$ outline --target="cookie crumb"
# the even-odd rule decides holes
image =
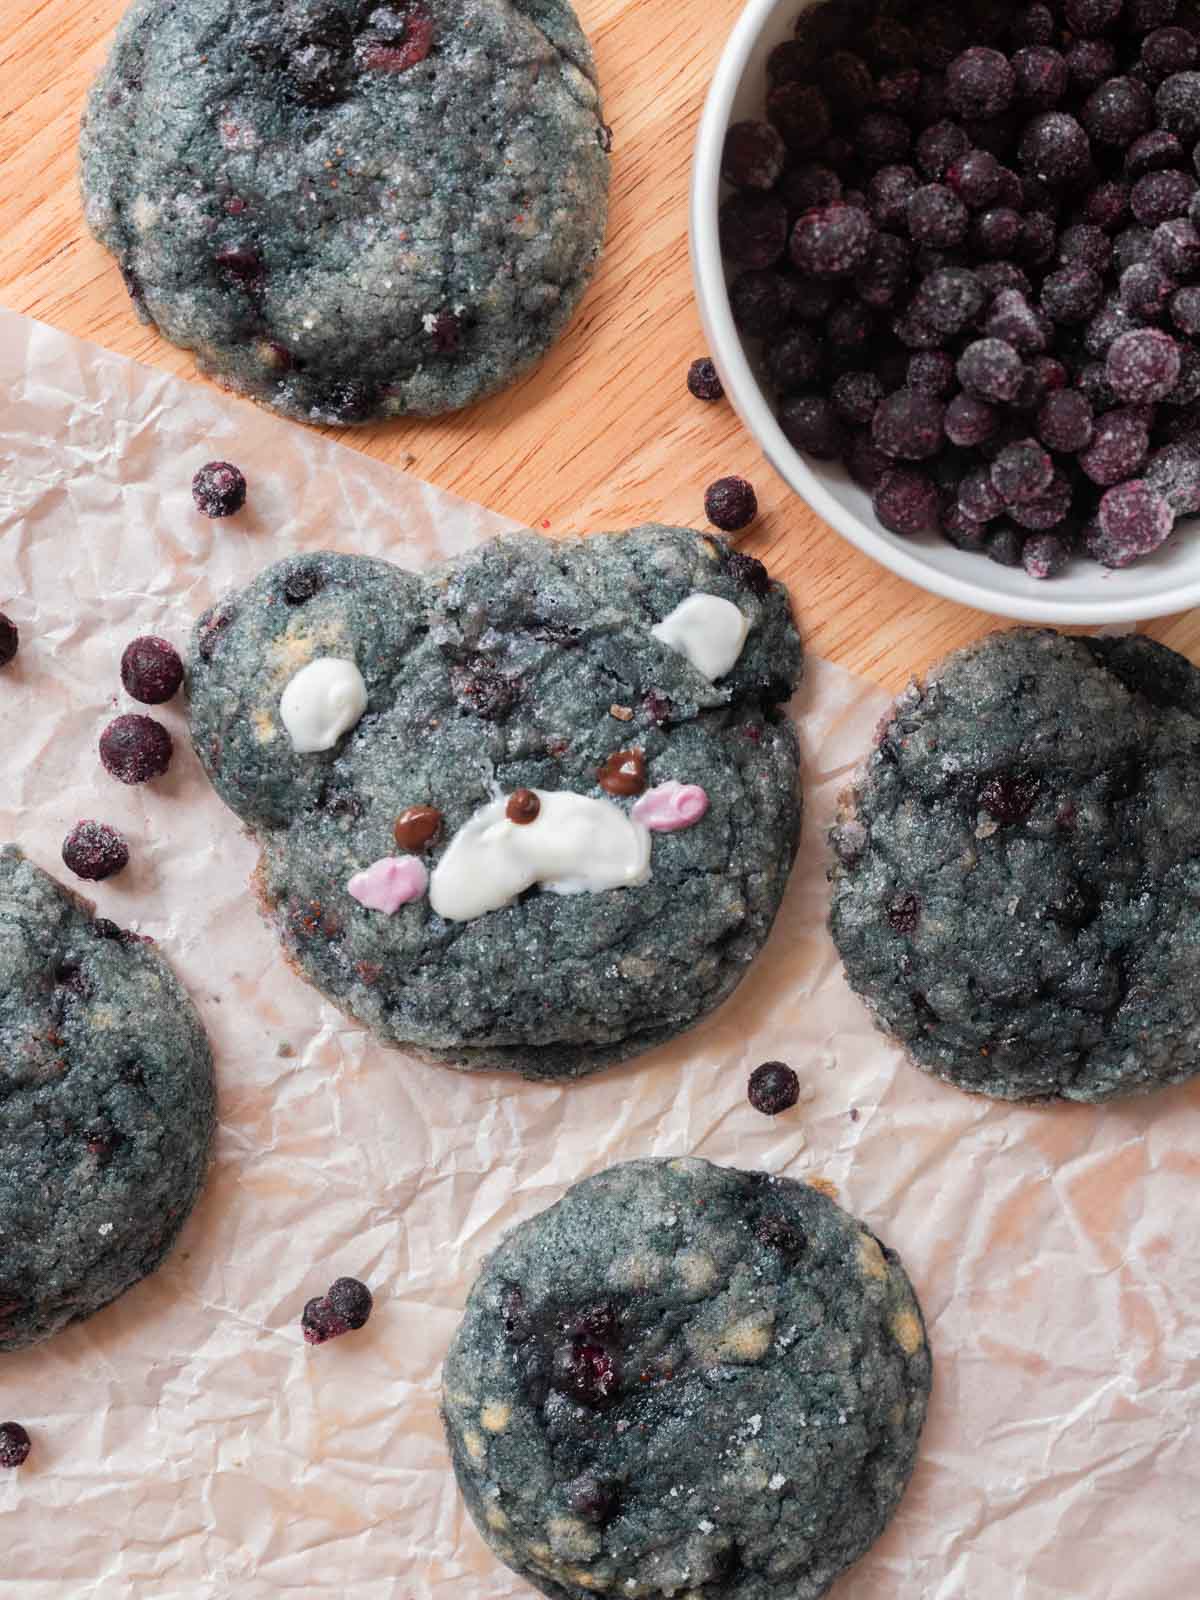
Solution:
[[[614,703],[609,708],[609,715],[622,722],[632,721],[634,713],[631,707],[621,705]]]

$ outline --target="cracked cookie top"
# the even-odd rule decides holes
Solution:
[[[99,1309],[154,1269],[169,1249],[198,1195],[216,1119],[211,1059],[202,1024],[184,991],[153,944],[91,915],[86,905],[10,847],[0,848],[0,1352],[28,1346]]]
[[[443,1408],[456,1474],[470,1514],[497,1555],[553,1600],[581,1600],[595,1592],[629,1597],[702,1596],[712,1600],[815,1600],[882,1532],[912,1471],[931,1381],[931,1362],[919,1306],[897,1255],[817,1189],[789,1180],[686,1160],[623,1163],[573,1186],[558,1204],[515,1229],[484,1265],[445,1363]]]
[[[964,1089],[1008,1099],[1056,1098],[1093,1101],[1182,1081],[1200,1070],[1200,676],[1183,657],[1144,637],[1070,638],[1049,630],[1013,629],[959,652],[898,701],[847,797],[834,833],[832,930],[851,983],[918,1064]]]
[[[435,414],[466,405],[517,377],[550,348],[575,308],[599,255],[606,223],[609,131],[602,122],[591,50],[566,0],[134,0],[89,100],[80,146],[86,218],[94,234],[115,254],[138,312],[226,384],[300,420],[345,424],[408,413]]]
[[[282,561],[198,621],[189,666],[192,738],[221,797],[253,828],[262,850],[258,886],[295,966],[331,998],[383,1037],[457,1066],[508,1067],[534,1077],[572,1077],[646,1049],[686,1028],[730,993],[770,931],[796,846],[800,813],[796,735],[779,710],[800,677],[801,649],[785,594],[759,563],[691,530],[653,527],[559,544],[530,534],[508,535],[423,576],[366,558],[321,553]]]

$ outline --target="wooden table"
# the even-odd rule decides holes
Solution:
[[[844,542],[781,483],[727,405],[707,406],[692,399],[683,385],[686,367],[704,348],[691,286],[686,240],[687,184],[694,133],[711,71],[741,0],[575,0],[597,52],[608,120],[614,127],[612,214],[606,255],[571,330],[538,371],[514,389],[457,417],[341,431],[346,443],[538,528],[559,532],[621,528],[648,519],[703,527],[702,491],[715,477],[738,472],[756,484],[762,514],[745,546],[788,581],[811,649],[892,689],[940,655],[997,625],[987,616],[932,597],[888,573]],[[5,0],[0,51],[0,302],[151,365],[194,377],[193,360],[136,322],[114,263],[83,229],[76,183],[76,133],[81,101],[123,7],[123,0]],[[1200,661],[1200,611],[1152,624],[1147,631]]]

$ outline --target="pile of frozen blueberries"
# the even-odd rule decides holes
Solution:
[[[820,460],[840,460],[872,495],[879,522],[899,536],[939,533],[955,545],[1045,579],[1062,571],[1075,553],[1121,568],[1161,547],[1179,519],[1200,509],[1200,0],[955,0],[833,0],[802,12],[794,35],[769,56],[766,119],[734,124],[727,137],[722,174],[733,188],[719,215],[734,318],[744,338],[760,340],[783,431],[797,448]]]

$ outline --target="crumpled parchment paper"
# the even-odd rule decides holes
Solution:
[[[835,1183],[841,1201],[901,1251],[926,1309],[937,1367],[919,1470],[888,1534],[834,1590],[839,1600],[1188,1600],[1200,1594],[1200,1223],[1200,1085],[1103,1108],[1019,1109],[968,1097],[919,1073],[879,1036],[846,985],[826,930],[825,829],[836,797],[886,704],[877,689],[816,661],[795,707],[804,739],[808,814],[803,850],[772,942],[732,1001],[694,1033],[642,1060],[563,1089],[433,1068],[376,1045],[288,970],[246,887],[256,854],[192,757],[179,702],[161,711],[178,742],[167,779],[130,790],[102,772],[95,740],[123,699],[117,667],[126,640],[149,631],[183,644],[194,616],[223,590],[296,548],[338,547],[422,565],[508,526],[504,520],[242,403],[148,370],[9,313],[0,316],[0,604],[22,628],[22,654],[0,677],[0,834],[61,877],[60,840],[77,817],[98,816],[127,832],[133,865],[93,894],[102,913],[154,936],[193,994],[214,1041],[222,1118],[211,1182],[177,1249],[158,1273],[105,1312],[31,1351],[0,1357],[0,1417],[22,1420],[36,1441],[27,1466],[0,1476],[0,1592],[73,1596],[336,1595],[424,1600],[493,1600],[532,1592],[493,1561],[459,1506],[437,1416],[439,1365],[479,1262],[511,1225],[554,1201],[569,1182],[622,1158],[683,1153]],[[301,1305],[341,1273],[363,1277],[377,1296],[368,1328],[315,1351],[299,1335]],[[211,457],[235,458],[251,482],[248,510],[231,522],[206,522],[190,504],[190,475]],[[797,1067],[806,1099],[775,1121],[753,1112],[744,1096],[748,1071],[770,1057]]]

